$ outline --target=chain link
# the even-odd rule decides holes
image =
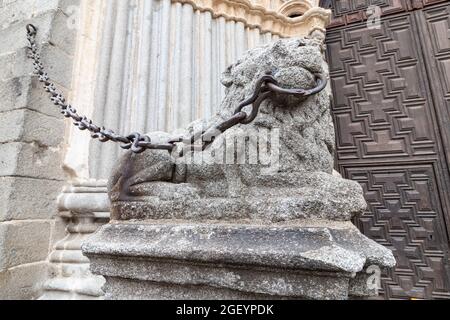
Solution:
[[[51,81],[42,64],[36,42],[37,28],[31,24],[26,25],[29,54],[28,52],[28,56],[33,62],[34,70],[37,75],[40,82],[44,84],[44,88],[46,92],[50,93],[50,98],[53,103],[60,108],[62,114],[67,118],[71,118],[75,126],[82,130],[86,130],[90,132],[92,138],[97,139],[101,142],[107,142],[109,141],[121,143],[121,148],[131,151],[136,154],[141,153],[148,149],[166,150],[170,152],[174,149],[176,143],[184,142],[184,138],[179,138],[173,139],[164,144],[154,144],[148,135],[137,133],[132,133],[126,136],[120,135],[109,129],[95,125],[93,121],[84,116],[78,115],[77,110],[70,105],[66,103],[66,100],[61,93],[57,91],[56,87]],[[258,114],[260,105],[274,93],[304,97],[312,95],[321,91],[326,87],[327,79],[320,75],[315,75],[317,84],[315,88],[309,90],[299,89],[285,89],[280,87],[272,75],[266,74],[257,81],[254,93],[251,97],[240,104],[233,116],[217,125],[197,134],[192,135],[188,141],[193,151],[195,142],[201,139],[202,143],[201,149],[203,150],[215,140],[217,133],[222,134],[227,130],[239,124],[248,124],[254,121]],[[243,111],[244,107],[252,105],[252,110],[250,115]]]

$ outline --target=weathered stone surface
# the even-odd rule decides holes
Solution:
[[[41,89],[42,84],[38,82],[38,80],[36,76],[31,77],[27,76],[21,77],[14,77],[0,82],[0,97],[2,97],[2,104],[0,104],[0,112],[22,109],[27,109],[36,111],[42,114],[51,116],[58,120],[56,123],[62,123],[61,114],[59,108],[49,102],[48,93]],[[66,89],[61,91],[66,94]],[[0,66],[1,62],[2,58],[0,58]]]
[[[262,294],[229,289],[224,287],[216,287],[205,285],[176,284],[174,285],[161,282],[134,280],[129,278],[111,277],[106,277],[107,280],[104,288],[106,292],[105,299],[110,300],[213,300],[263,300],[267,299],[274,300],[284,300],[293,299],[297,300],[306,299],[299,296],[291,297],[283,297],[278,295]],[[309,277],[306,275],[299,275],[287,279],[280,277],[275,280],[282,282],[280,286],[286,285],[295,287],[304,288],[306,282],[312,290],[310,299],[314,299],[314,292],[327,292],[327,296],[320,295],[320,299],[335,300],[343,300],[349,298],[339,288],[348,286],[348,278],[333,278],[325,276],[321,277],[317,275],[313,275]],[[263,281],[272,280],[271,274],[267,272],[267,276],[258,280]],[[169,264],[162,267],[171,270],[171,265]],[[208,270],[199,270],[199,272],[207,274]],[[248,272],[253,274],[259,271],[250,271]],[[282,270],[273,270],[273,272],[282,272]],[[185,272],[191,272],[190,268],[185,270]],[[130,267],[130,265],[123,265],[122,267]]]
[[[39,15],[46,12],[55,10],[58,6],[58,4],[62,1],[58,0],[48,0],[39,2],[31,0],[24,0],[20,1],[4,1],[3,6],[4,10],[0,10],[0,28],[3,29],[12,24],[20,22],[26,20],[30,19],[32,15],[38,16]]]
[[[91,260],[93,272],[106,276],[106,299],[174,299],[239,298],[348,299],[352,294],[359,297],[376,294],[376,290],[369,286],[367,267],[389,268],[395,265],[392,252],[364,236],[349,221],[366,208],[362,187],[355,182],[344,179],[333,171],[334,131],[330,111],[329,93],[325,90],[305,99],[275,95],[263,104],[255,121],[248,125],[241,125],[227,131],[204,151],[194,152],[188,151],[178,158],[176,149],[171,155],[165,151],[147,151],[141,154],[126,154],[118,164],[109,182],[109,193],[112,204],[112,222],[102,228],[83,245],[83,251]],[[252,50],[225,72],[223,80],[227,93],[219,112],[213,119],[195,122],[184,133],[197,130],[197,125],[203,123],[209,128],[230,117],[241,102],[253,94],[255,83],[260,76],[270,72],[284,88],[313,88],[315,74],[320,73],[326,76],[328,71],[321,54],[321,43],[306,38],[277,41],[273,44]],[[242,155],[226,142],[250,136],[263,129],[279,129],[279,143],[269,139],[270,150],[279,152],[275,169],[264,163],[237,162],[221,163],[219,157],[225,153],[232,159],[253,156],[248,148]],[[155,143],[168,141],[172,135],[158,132],[149,134]],[[256,140],[258,151],[268,142]]]
[[[87,215],[80,214],[79,216],[72,218],[67,228],[68,233],[65,238],[60,241],[54,246],[54,250],[49,256],[50,265],[49,266],[50,276],[43,286],[44,294],[38,298],[42,300],[67,299],[102,299],[104,294],[101,288],[105,281],[103,277],[92,275],[89,269],[89,260],[81,253],[81,243],[89,234],[95,231],[100,223],[93,223],[94,218]]]
[[[368,270],[358,273],[354,278],[350,280],[349,295],[354,299],[362,298],[367,297],[376,297],[378,294],[378,289],[381,285],[381,269],[378,269],[380,274],[376,274],[372,273]],[[372,268],[377,265],[373,265],[369,268]]]
[[[0,45],[0,66],[5,67],[0,79],[5,80],[16,77],[20,77],[26,74],[31,74],[33,69],[32,65],[26,57],[27,51],[27,43],[25,27],[27,23],[32,23],[38,27],[37,42],[40,47],[42,61],[53,81],[65,88],[71,88],[72,72],[72,60],[75,43],[76,28],[69,27],[67,23],[67,17],[59,10],[54,9],[45,11],[29,20],[23,20],[19,22],[10,24],[6,27],[0,30],[0,37],[3,41]]]
[[[72,56],[68,54],[65,50],[56,46],[52,46],[47,44],[42,47],[41,51],[43,56],[42,59],[42,63],[46,66],[46,70],[51,77],[52,81],[56,83],[64,88],[70,88],[72,79],[72,70],[73,66],[72,61]]]
[[[52,248],[53,250],[49,256],[50,268],[49,279],[44,283],[43,292],[39,299],[46,300],[59,299],[63,300],[72,299],[82,300],[87,299],[103,299],[104,293],[101,288],[106,280],[101,276],[93,275],[89,270],[89,259],[81,253],[81,243],[102,225],[109,221],[109,202],[106,192],[105,182],[94,181],[90,182],[85,181],[75,185],[65,187],[63,192],[58,198],[59,213],[65,217],[65,234]]]
[[[52,219],[57,212],[57,204],[53,196],[62,190],[63,183],[52,180],[35,179],[16,177],[0,177],[0,221],[35,219]]]
[[[69,192],[65,192],[61,194],[58,200],[60,210],[65,210],[79,213],[83,213],[88,214],[94,212],[109,212],[110,202],[105,190],[103,192],[103,188],[99,188],[95,189],[94,187],[82,189],[83,187],[74,188],[74,193]]]
[[[49,250],[51,223],[48,221],[30,221],[20,221],[4,222],[0,223],[0,271],[4,271],[9,268],[15,267],[24,264],[42,261],[46,260]]]
[[[333,223],[319,228],[317,222],[302,221],[291,226],[278,226],[230,224],[186,224],[170,222],[161,222],[157,224],[142,222],[115,223],[102,227],[83,247],[84,252],[90,258],[93,272],[107,276],[112,287],[117,280],[123,285],[127,283],[122,278],[152,282],[148,297],[159,298],[165,297],[178,298],[189,297],[177,291],[190,292],[195,297],[200,297],[193,286],[199,285],[209,287],[213,292],[215,288],[221,288],[252,297],[252,294],[283,297],[314,299],[347,299],[349,290],[349,280],[366,266],[374,264],[384,267],[392,267],[395,263],[389,250],[364,237],[350,222]],[[124,288],[124,293],[116,286],[114,297],[125,298],[131,295],[131,288]],[[163,282],[170,289],[166,292],[162,291],[154,282]],[[358,243],[358,247],[353,248],[353,243]],[[221,295],[214,298],[227,298]],[[140,298],[137,293],[133,298]],[[175,288],[179,285],[185,289]]]
[[[37,45],[42,48],[41,57],[45,63],[55,60],[50,69],[51,76],[63,90],[70,89],[72,61],[70,50],[74,48],[76,29],[71,29],[64,23],[65,9],[60,7],[79,3],[79,0],[48,0],[44,1],[25,0],[21,1],[2,1],[0,16],[0,113],[0,299],[32,299],[39,296],[42,283],[46,276],[47,257],[51,246],[63,232],[60,224],[51,220],[57,211],[55,200],[60,190],[64,175],[61,167],[64,136],[64,123],[58,109],[49,101],[48,96],[42,89],[42,85],[33,74],[33,65],[27,57],[26,24],[32,23],[38,27]]]
[[[54,180],[63,180],[64,174],[61,165],[61,148],[59,147],[52,148],[52,147],[41,146],[34,142],[32,143],[12,142],[10,143],[0,144],[0,176],[11,176],[39,178]]]
[[[53,278],[47,281],[43,286],[44,294],[39,297],[39,300],[69,300],[67,299],[76,300],[99,300],[103,299],[104,293],[100,288],[104,285],[105,280],[99,276],[95,277],[86,272],[86,274],[81,276],[75,275],[65,278]],[[88,269],[88,264],[86,264],[86,269]]]
[[[346,229],[333,231],[326,228],[287,227],[239,225],[216,225],[212,224],[200,225],[169,225],[161,223],[157,224],[122,223],[105,226],[90,239],[96,243],[84,246],[85,252],[92,253],[98,252],[132,256],[152,257],[159,259],[189,260],[195,262],[226,264],[253,264],[268,267],[275,267],[296,268],[314,270],[318,268],[322,270],[353,273],[360,271],[366,263],[367,258],[357,252],[345,249],[346,242],[338,243],[331,233],[342,232],[349,233],[349,229],[362,240],[367,241],[359,232],[352,230],[356,227],[350,227],[350,222]],[[354,237],[347,237],[343,241],[354,241]],[[129,251],[129,243],[133,243],[133,251]],[[160,242],[165,242],[164,247],[160,246]],[[353,244],[350,242],[347,247]]]
[[[182,158],[175,158],[165,151],[150,151],[137,155],[129,153],[124,156],[110,179],[110,193],[113,204],[113,217],[121,220],[139,218],[157,219],[170,218],[234,220],[238,218],[274,222],[313,217],[324,219],[346,221],[363,210],[366,206],[361,187],[356,183],[333,175],[334,130],[330,113],[330,98],[325,90],[305,100],[283,96],[275,96],[263,104],[257,118],[250,124],[237,126],[227,131],[204,152],[196,152],[197,156],[188,151]],[[226,96],[217,115],[211,119],[205,121],[207,129],[230,117],[242,101],[253,94],[256,82],[263,74],[271,73],[283,88],[310,88],[314,86],[314,73],[328,74],[323,62],[320,43],[311,39],[278,40],[275,44],[252,50],[225,72],[222,81],[227,88]],[[280,130],[279,145],[273,144],[272,150],[278,149],[279,157],[275,171],[267,173],[267,166],[251,164],[218,164],[225,142],[238,136],[249,136],[267,129]],[[158,133],[149,134],[156,141],[167,141],[171,136]],[[189,127],[195,128],[202,121],[197,121]],[[263,147],[260,140],[258,146]]]
[[[59,119],[36,112],[24,109],[23,109],[4,112],[0,112],[0,143],[13,142],[21,141],[22,142],[35,142],[41,146],[56,147],[61,144],[64,136],[64,124],[62,119]]]
[[[136,195],[144,192],[154,197],[151,201],[141,202],[127,201],[114,201],[112,205],[112,217],[119,220],[138,219],[187,219],[201,221],[205,219],[232,221],[249,219],[255,221],[277,222],[313,218],[346,221],[350,220],[355,213],[360,211],[365,205],[359,186],[350,181],[321,172],[298,175],[298,180],[305,181],[309,180],[311,184],[295,187],[288,187],[282,186],[272,189],[249,185],[242,188],[238,198],[231,197],[203,198],[196,194],[197,189],[186,185],[175,185],[165,182],[153,182],[130,187]],[[289,177],[294,178],[295,174]]]
[[[53,9],[46,10],[36,15],[31,21],[31,15],[29,19],[17,21],[7,24],[0,29],[0,37],[2,40],[0,47],[0,55],[6,53],[18,51],[27,47],[27,43],[25,27],[27,23],[32,23],[40,27],[40,32],[37,37],[38,37],[38,43],[44,40],[48,40],[52,22],[57,9],[53,7]]]
[[[55,244],[62,240],[67,234],[67,220],[64,218],[60,216],[55,215],[54,217],[53,215],[52,225],[52,229],[50,241],[50,251],[55,248]]]
[[[0,300],[29,300],[37,298],[41,287],[46,278],[47,268],[47,262],[41,262],[39,263],[27,264],[4,271],[0,272],[0,281],[1,285],[0,296]]]
[[[59,7],[62,9],[57,11],[54,17],[53,24],[53,28],[50,35],[50,40],[53,45],[61,49],[70,56],[74,55],[76,48],[76,41],[72,40],[76,38],[79,26],[75,25],[81,21],[76,21],[81,18],[75,14],[79,14],[79,12],[72,10],[68,12],[67,10],[70,8],[79,10],[79,0],[67,0],[68,4],[60,3]],[[61,32],[62,29],[66,32]]]

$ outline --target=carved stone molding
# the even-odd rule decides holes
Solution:
[[[310,2],[303,0],[290,0],[285,2],[281,5],[277,11],[283,15],[292,18],[298,17],[303,15],[309,10],[313,7]]]
[[[92,274],[89,269],[89,259],[81,253],[81,244],[101,226],[109,222],[109,201],[106,192],[106,181],[93,181],[80,181],[64,188],[63,193],[58,197],[59,216],[67,221],[66,237],[57,243],[49,256],[49,278],[44,284],[41,300],[86,300],[103,299],[102,287],[105,281],[103,277]]]
[[[314,6],[308,1],[304,0],[294,0],[288,1],[281,5],[276,11],[271,8],[246,0],[171,0],[178,3],[189,4],[197,10],[211,12],[214,18],[223,17],[227,20],[231,20],[244,23],[247,26],[253,28],[260,28],[262,32],[269,32],[283,37],[302,36],[309,35],[316,30],[324,30],[330,21],[332,11]],[[294,15],[296,17],[288,17]]]

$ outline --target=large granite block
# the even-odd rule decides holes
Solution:
[[[90,258],[92,271],[107,278],[107,298],[120,299],[140,299],[144,297],[151,299],[204,299],[208,296],[219,299],[242,298],[346,299],[353,293],[351,288],[357,272],[364,276],[365,268],[372,265],[391,266],[393,262],[390,252],[362,235],[350,222],[336,222],[322,225],[309,221],[286,226],[227,224],[197,224],[166,222],[155,223],[130,222],[110,224],[102,227],[83,247],[84,252]],[[365,292],[353,292],[358,295],[372,295],[377,292],[366,287]],[[108,287],[115,292],[110,293]]]

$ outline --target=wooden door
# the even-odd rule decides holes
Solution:
[[[409,1],[393,0],[351,1],[330,0],[323,4],[333,9],[334,19],[327,33],[327,54],[334,97],[332,110],[337,133],[337,168],[345,177],[359,182],[363,186],[369,209],[354,222],[367,236],[393,250],[397,260],[397,268],[383,273],[382,294],[386,299],[419,299],[450,298],[449,246],[450,188],[449,164],[450,155],[450,6],[448,1],[438,5],[439,0]],[[379,28],[368,29],[366,9],[369,4],[379,5],[383,14]]]

